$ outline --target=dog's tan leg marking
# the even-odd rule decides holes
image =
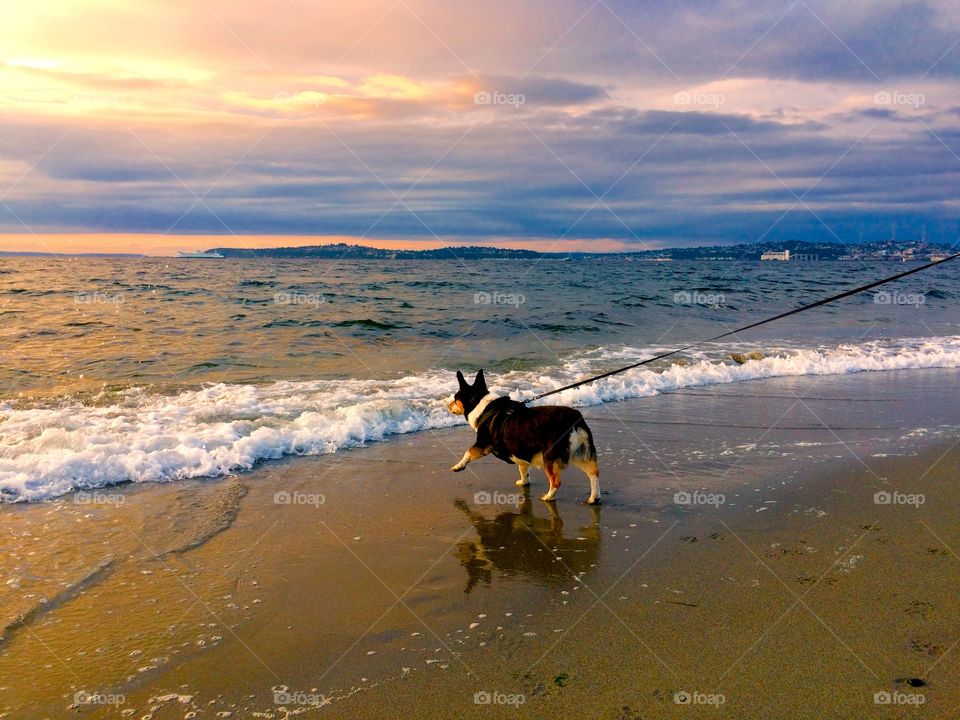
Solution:
[[[515,484],[521,487],[526,486],[530,484],[529,473],[529,464],[518,460],[517,464],[520,478]]]
[[[459,472],[463,470],[469,462],[476,460],[486,454],[483,450],[475,446],[471,446],[464,454],[460,461],[449,469],[455,472]]]
[[[591,489],[587,504],[595,505],[599,503],[599,470],[596,458],[588,460],[574,460],[574,463],[589,477]]]
[[[541,500],[548,501],[554,501],[557,491],[561,484],[560,477],[560,470],[557,462],[545,463],[544,470],[550,485],[548,492],[541,496]]]

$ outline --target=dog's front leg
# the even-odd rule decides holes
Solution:
[[[455,472],[459,472],[463,470],[469,462],[478,459],[488,453],[477,446],[470,446],[464,454],[460,461],[449,469]]]

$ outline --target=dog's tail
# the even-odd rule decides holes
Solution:
[[[576,424],[573,429],[570,436],[570,454],[571,460],[578,460],[585,461],[596,460],[597,455],[593,440],[592,434],[585,421],[581,418]]]

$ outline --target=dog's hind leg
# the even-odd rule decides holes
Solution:
[[[544,471],[549,482],[550,487],[547,493],[541,496],[541,500],[548,501],[554,501],[557,491],[561,485],[559,464],[555,462],[552,463],[548,462],[544,464]]]
[[[599,476],[599,471],[597,461],[595,457],[588,459],[574,459],[573,463],[579,468],[588,476],[590,483],[590,495],[586,502],[592,505],[600,503]]]
[[[590,495],[586,504],[594,505],[599,503],[600,494],[599,487],[599,471],[597,461],[597,454],[589,428],[584,424],[573,430],[570,436],[570,462],[578,467],[588,476],[590,483]]]
[[[520,478],[515,484],[521,487],[526,486],[530,484],[529,473],[530,464],[522,461],[515,461],[518,467]]]
[[[574,458],[573,464],[580,468],[590,480],[590,496],[587,500],[587,505],[595,505],[600,502],[600,469],[597,465],[597,459],[595,458],[586,459]]]

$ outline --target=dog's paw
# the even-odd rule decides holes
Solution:
[[[590,498],[584,501],[584,504],[595,506],[600,504],[601,502],[600,498],[598,497],[596,498],[591,500]]]
[[[450,468],[451,471],[456,472],[460,472],[464,470],[466,466],[464,466],[455,465]]]
[[[548,494],[541,495],[540,498],[543,501],[549,502],[553,502],[557,501],[555,496],[550,496],[548,492]]]

